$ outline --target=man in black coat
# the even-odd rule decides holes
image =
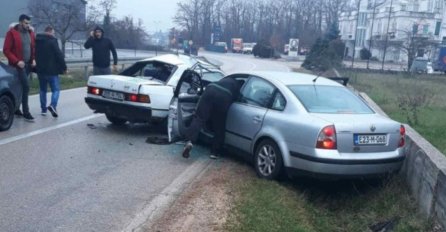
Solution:
[[[208,121],[211,123],[214,134],[212,142],[211,153],[210,158],[214,159],[218,158],[218,156],[224,143],[225,135],[227,113],[231,104],[238,98],[241,86],[241,83],[235,79],[230,77],[226,77],[216,82],[212,83],[206,86],[206,88],[199,100],[195,113],[190,126],[185,129],[185,136],[187,141],[184,147],[182,155],[184,158],[188,158],[191,150],[193,146],[192,142],[196,141],[201,130]]]
[[[113,70],[116,71],[117,69],[117,65],[118,59],[115,47],[110,39],[104,37],[104,32],[102,28],[98,26],[94,30],[90,32],[90,36],[83,46],[87,49],[92,48],[93,58],[93,75],[104,75],[111,74],[110,63],[110,51],[113,56]]]
[[[48,109],[53,117],[58,117],[57,107],[60,91],[59,74],[67,73],[67,67],[64,58],[64,56],[59,47],[57,39],[55,37],[55,32],[52,26],[46,26],[45,32],[36,36],[36,71],[38,75],[40,90],[40,94],[41,114],[45,116]],[[47,87],[49,83],[52,92],[50,105],[47,106]]]

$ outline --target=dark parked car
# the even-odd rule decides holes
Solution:
[[[19,101],[22,90],[20,84],[16,75],[16,70],[0,61],[0,131],[4,131],[9,129],[13,123],[15,110],[19,107]]]

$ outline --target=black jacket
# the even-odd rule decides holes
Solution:
[[[49,34],[38,34],[36,37],[36,45],[35,50],[36,56],[35,61],[36,59],[36,73],[44,75],[56,75],[64,73],[67,69],[66,62],[65,64],[64,56],[60,49],[58,45],[57,39],[53,36]]]
[[[93,65],[100,68],[105,68],[110,66],[110,51],[112,52],[113,58],[113,64],[116,65],[118,61],[116,50],[111,40],[107,38],[104,37],[104,33],[102,29],[98,28],[103,32],[101,38],[92,37],[90,36],[83,46],[87,49],[92,48],[93,58]]]
[[[236,79],[229,77],[225,77],[218,81],[210,84],[209,85],[219,86],[218,87],[226,92],[230,93],[231,96],[233,101],[237,100],[240,93],[241,83],[236,80]]]

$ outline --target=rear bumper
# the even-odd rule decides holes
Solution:
[[[378,176],[399,171],[404,161],[405,156],[399,156],[382,159],[364,160],[349,160],[331,159],[312,157],[292,152],[290,152],[290,156],[291,166],[286,168],[289,174],[307,174],[318,177],[358,178]]]
[[[97,99],[89,97],[85,97],[85,101],[89,107],[91,109],[95,111],[95,113],[104,113],[113,116],[125,119],[131,122],[150,122],[152,115],[152,109],[145,107],[140,107],[121,103],[117,102],[113,102],[105,100]]]

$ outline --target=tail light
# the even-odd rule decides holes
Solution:
[[[151,101],[150,102],[150,97],[148,95],[138,94],[129,94],[127,97],[127,101],[135,102],[150,103]]]
[[[325,149],[335,149],[337,148],[336,135],[336,131],[334,126],[332,124],[331,126],[327,126],[322,129],[318,136],[317,141],[316,148]]]
[[[101,95],[102,93],[101,89],[100,88],[92,87],[89,86],[88,89],[88,93],[95,95]]]
[[[404,126],[402,124],[400,127],[400,138],[398,147],[403,147],[405,144],[405,139],[406,131]]]

